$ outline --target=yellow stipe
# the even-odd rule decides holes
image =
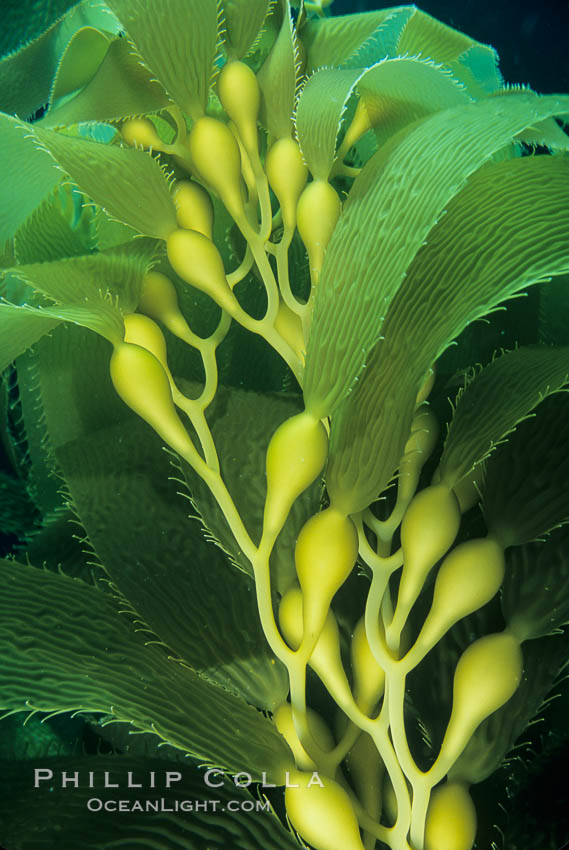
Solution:
[[[280,206],[285,228],[292,230],[296,225],[297,204],[306,184],[308,176],[308,169],[304,163],[298,143],[292,139],[284,137],[274,143],[267,154],[265,166],[267,177],[271,188],[276,196]]]
[[[241,158],[238,144],[231,130],[223,123],[211,117],[205,116],[196,121],[189,134],[188,141],[190,154],[194,167],[202,180],[217,193],[234,219],[241,219],[245,216],[241,183]]]
[[[293,826],[305,841],[317,850],[364,850],[360,835],[357,819],[349,797],[342,787],[336,782],[323,774],[319,774],[319,781],[314,781],[313,774],[297,771],[290,776],[291,782],[300,787],[287,787],[285,791],[285,802],[287,814]]]
[[[179,229],[173,232],[166,241],[168,258],[173,269],[183,280],[210,296],[223,308],[231,311],[239,306],[229,286],[226,278],[222,258],[215,244],[202,234],[196,231]]]
[[[213,239],[213,233],[214,211],[210,196],[206,190],[194,181],[185,180],[177,182],[173,192],[173,196],[176,207],[178,225],[182,228],[196,231],[201,233],[209,239]]]
[[[115,347],[110,361],[110,374],[115,389],[124,402],[136,413],[149,423],[164,441],[181,456],[194,453],[194,447],[184,427],[175,410],[169,381],[165,371],[157,358],[144,348],[124,341]]]
[[[258,150],[257,121],[260,105],[260,89],[255,74],[249,66],[240,61],[229,61],[223,68],[219,76],[217,85],[218,95],[225,111],[236,126],[245,148],[249,152]]]
[[[324,180],[315,180],[305,188],[298,202],[297,209],[297,228],[308,253],[310,269],[313,282],[317,281],[323,263],[325,252],[340,215],[342,206],[338,194],[331,184]]]
[[[135,146],[141,146],[146,149],[151,148],[158,151],[162,150],[164,146],[163,142],[160,138],[153,123],[148,119],[141,118],[128,120],[122,125],[121,134],[127,144]]]
[[[447,782],[433,791],[427,814],[424,850],[469,850],[473,847],[476,835],[477,823],[476,811],[468,790],[463,784],[454,782]]]

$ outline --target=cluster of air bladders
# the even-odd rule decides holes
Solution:
[[[395,850],[471,850],[476,834],[476,814],[465,778],[456,763],[480,723],[513,696],[522,675],[520,642],[509,629],[477,639],[461,655],[454,676],[452,711],[440,750],[429,771],[420,770],[413,759],[404,730],[405,679],[455,622],[483,606],[497,593],[504,575],[504,548],[490,536],[454,545],[462,511],[477,499],[474,484],[454,488],[441,479],[416,494],[420,471],[436,442],[437,424],[425,400],[433,381],[428,381],[420,392],[411,434],[400,463],[397,502],[390,519],[381,523],[369,512],[351,518],[334,502],[304,523],[293,552],[298,582],[283,595],[276,619],[271,602],[270,553],[296,498],[324,472],[328,449],[328,422],[309,408],[285,421],[271,437],[266,456],[267,489],[261,542],[253,544],[220,475],[218,456],[204,415],[217,390],[216,350],[233,319],[268,340],[300,379],[313,299],[326,249],[342,208],[339,196],[328,180],[309,180],[298,144],[291,136],[271,141],[263,164],[259,153],[257,122],[260,98],[256,75],[242,62],[229,62],[220,73],[217,90],[229,123],[204,115],[195,119],[189,132],[177,113],[178,134],[174,144],[163,143],[150,119],[131,119],[121,126],[125,142],[172,154],[194,179],[180,180],[173,189],[179,227],[165,236],[168,260],[180,279],[208,294],[222,309],[219,326],[207,340],[194,334],[181,314],[174,284],[159,271],[146,274],[137,312],[125,317],[125,339],[115,345],[109,369],[117,393],[207,482],[254,571],[261,622],[269,644],[289,670],[291,697],[273,716],[295,759],[282,772],[288,818],[303,839],[318,850],[357,850],[374,847],[377,839]],[[358,553],[374,574],[365,612],[351,638],[351,674],[349,680],[340,657],[338,626],[330,603],[355,566]],[[188,399],[177,388],[168,367],[164,337],[158,323],[201,353],[206,380],[200,398]],[[247,240],[247,253],[238,269],[228,275],[213,239],[213,209],[210,192],[217,195]],[[306,665],[315,671],[341,710],[335,741],[322,719],[305,704]],[[287,252],[296,228],[307,250],[313,290],[306,304],[293,296],[288,279]],[[242,309],[232,290],[255,263],[265,283],[269,303],[264,318],[255,321]],[[430,571],[441,560],[430,608],[416,641],[407,649],[401,638],[410,612]],[[351,144],[367,129],[364,112],[358,109],[347,135]],[[201,453],[195,446],[175,407],[187,414],[200,441]],[[397,601],[391,601],[389,577],[401,569]],[[274,220],[283,225],[280,244],[268,242]],[[401,549],[389,555],[392,534],[400,527]],[[269,186],[281,207],[273,220]],[[276,256],[277,281],[267,255],[270,251]],[[373,530],[377,545],[373,549],[365,525]]]

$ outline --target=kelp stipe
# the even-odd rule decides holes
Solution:
[[[34,43],[0,63],[4,80],[31,63],[50,80],[46,114],[26,124],[44,90],[11,89],[10,114],[0,115],[6,162],[4,209],[19,200],[1,219],[0,369],[6,370],[5,430],[22,489],[42,520],[2,566],[0,706],[5,712],[82,713],[118,754],[77,760],[84,771],[186,770],[197,801],[207,802],[197,764],[225,772],[224,800],[236,773],[268,789],[277,810],[254,815],[208,811],[209,846],[297,847],[291,827],[315,849],[468,850],[496,839],[480,814],[479,786],[495,774],[546,698],[568,658],[562,627],[569,621],[566,532],[569,504],[566,440],[569,336],[556,317],[569,270],[569,140],[563,129],[569,98],[505,86],[495,52],[410,6],[336,18],[322,14],[327,3],[306,3],[292,15],[289,0],[109,0],[106,6],[84,0]],[[477,320],[539,283],[538,346],[517,338],[510,350],[464,360],[462,385],[444,422],[451,344]],[[29,834],[18,816],[32,799],[19,782],[4,791],[2,843],[16,850],[38,837],[67,846],[100,847],[114,840],[108,820],[91,840],[91,813],[66,809],[55,780],[53,798],[37,796]],[[119,840],[192,848],[204,833],[203,809],[176,809],[176,820],[130,808]],[[111,721],[124,721],[146,736],[146,761]],[[83,553],[66,547],[79,522]],[[81,805],[94,794],[80,786],[72,799]],[[60,752],[44,770],[64,770]],[[253,795],[239,787],[234,796],[252,804]]]

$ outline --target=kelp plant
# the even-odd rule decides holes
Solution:
[[[470,850],[476,841],[477,815],[470,788],[494,774],[547,695],[568,658],[560,627],[569,621],[567,405],[569,350],[556,333],[496,353],[482,369],[472,359],[442,441],[435,365],[468,326],[535,283],[552,293],[569,269],[569,140],[563,129],[569,98],[503,84],[494,51],[409,6],[341,17],[326,17],[316,1],[291,11],[288,0],[107,0],[106,5],[84,0],[31,44],[3,60],[3,182],[0,368],[5,369],[5,434],[39,521],[18,558],[2,561],[0,707],[7,712],[85,712],[102,735],[107,721],[126,721],[195,761],[284,788],[287,823],[315,850]],[[117,846],[218,847],[201,814],[180,819],[132,821]],[[295,846],[296,838],[268,812],[238,847]],[[99,821],[94,836],[83,811],[81,840],[67,823],[70,846],[115,847]],[[97,567],[60,544],[71,517]],[[7,825],[1,838],[11,849],[33,845]],[[540,308],[553,326],[559,310],[544,298]],[[211,816],[224,836],[228,815]]]

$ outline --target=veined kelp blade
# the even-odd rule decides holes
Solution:
[[[452,488],[491,453],[547,395],[558,392],[569,380],[569,347],[532,347],[518,349],[497,357],[473,378],[458,395],[439,466],[441,480]]]
[[[475,43],[456,58],[448,63],[448,67],[452,74],[465,85],[470,95],[477,99],[502,90],[504,85],[503,79],[498,67],[498,57],[496,51],[489,46]]]
[[[143,731],[153,732],[163,740],[205,762],[237,772],[245,765],[254,778],[260,779],[263,771],[275,775],[291,762],[288,749],[272,723],[259,712],[234,695],[206,680],[190,669],[169,660],[166,647],[148,645],[148,636],[138,631],[127,615],[118,613],[121,604],[109,594],[75,579],[11,561],[0,560],[0,574],[3,590],[0,601],[0,650],[3,660],[0,676],[0,708],[10,711],[70,712],[74,711],[101,712]]]
[[[270,0],[225,0],[223,7],[226,47],[229,59],[241,59],[250,50],[256,39],[268,13],[271,4]]]
[[[61,320],[52,316],[38,314],[26,309],[6,303],[0,303],[0,373],[4,370],[10,363],[23,353],[43,336],[48,333],[59,324]]]
[[[61,176],[52,160],[46,152],[38,150],[32,139],[27,136],[19,121],[7,115],[0,114],[0,138],[2,142],[3,155],[0,167],[0,178],[2,186],[2,201],[0,207],[0,245],[14,234],[20,226],[48,195],[61,180]]]
[[[543,97],[522,93],[460,106],[437,113],[402,131],[372,157],[355,181],[329,245],[316,295],[312,328],[308,342],[304,392],[307,406],[323,416],[332,412],[353,386],[381,332],[382,322],[411,262],[449,202],[465,184],[467,178],[528,125],[569,109],[569,98]]]
[[[50,94],[49,103],[52,104],[61,98],[69,95],[88,84],[99,68],[109,48],[112,38],[106,34],[91,26],[81,28],[73,35],[62,56],[57,69]]]
[[[111,121],[159,111],[169,105],[170,101],[161,85],[152,78],[150,72],[139,62],[127,40],[118,37],[110,45],[104,59],[92,79],[71,98],[49,110],[43,118],[37,123],[42,126],[53,127],[69,125],[83,121]]]
[[[64,172],[68,173],[82,191],[117,218],[145,235],[164,239],[177,227],[175,207],[166,176],[157,161],[149,154],[145,152],[63,135],[53,130],[36,127],[31,130],[42,148],[49,152]]]
[[[547,119],[546,121],[540,122],[535,126],[527,129],[517,137],[517,141],[522,142],[533,147],[540,146],[549,148],[552,151],[569,151],[569,136],[559,125],[554,119]]]
[[[79,213],[78,208],[82,198],[75,188],[65,185],[61,185],[38,206],[14,234],[14,245],[15,259],[22,264],[42,263],[65,258],[90,254],[95,247],[94,218],[92,207],[82,205]]]
[[[469,323],[491,311],[499,303],[529,285],[565,271],[569,266],[569,158],[557,156],[514,159],[486,166],[471,178],[466,187],[447,206],[446,215],[441,218],[408,270],[404,282],[392,304],[382,329],[383,338],[373,350],[358,384],[342,405],[339,414],[332,423],[331,451],[327,486],[355,510],[363,508],[385,487],[397,467],[409,430],[418,390],[428,370],[448,345]]]
[[[505,445],[500,446],[488,460],[482,497],[482,509],[488,530],[505,546],[519,545],[540,538],[559,525],[569,522],[569,453],[566,448],[569,437],[569,396],[564,393],[546,400],[535,411],[535,415],[521,424]],[[569,380],[569,349],[559,349],[565,356],[558,366],[566,368],[565,381]],[[543,395],[555,391],[555,378],[552,376],[552,385]],[[551,352],[557,349],[544,349]],[[562,378],[557,377],[558,385]]]
[[[34,756],[28,763],[0,760],[0,816],[2,823],[0,838],[4,845],[25,850],[37,850],[40,844],[64,850],[103,850],[118,842],[132,848],[152,847],[158,850],[223,850],[298,850],[299,845],[292,833],[285,828],[270,807],[259,811],[251,794],[220,773],[212,774],[208,780],[216,785],[213,789],[205,783],[205,772],[188,760],[180,761],[164,755],[160,757],[130,753],[126,754],[87,756],[80,755],[40,757]],[[97,830],[92,829],[93,812],[87,806],[89,799],[114,800],[118,789],[104,788],[105,774],[120,787],[120,799],[125,801],[123,810],[97,820]],[[62,788],[62,775],[77,772],[80,787]],[[41,781],[34,787],[32,770],[51,771],[52,781]],[[166,772],[171,773],[172,781],[169,788],[165,788]],[[94,787],[88,788],[89,772],[94,777]],[[139,787],[127,787],[129,775]],[[158,808],[143,809],[147,801]],[[155,780],[154,788],[150,787],[152,774]],[[40,778],[51,775],[41,772]],[[247,763],[241,769],[246,773]]]
[[[196,119],[204,112],[208,99],[210,86],[214,72],[220,31],[220,21],[219,6],[216,0],[109,0],[108,4],[123,25],[147,67],[177,105]]]
[[[293,117],[298,79],[296,32],[292,20],[289,0],[279,0],[279,6],[282,6],[282,23],[276,40],[258,73],[257,77],[261,92],[260,121],[274,139],[291,136],[293,127]]]
[[[172,654],[208,678],[254,704],[270,710],[286,698],[285,670],[274,658],[261,632],[252,580],[229,565],[219,549],[205,540],[179,471],[161,449],[161,441],[149,426],[129,411],[115,393],[109,378],[110,347],[97,338],[87,336],[75,328],[65,328],[41,346],[36,368],[42,414],[48,440],[67,489],[68,496],[96,554],[119,593],[123,595],[145,625],[166,644]]]

